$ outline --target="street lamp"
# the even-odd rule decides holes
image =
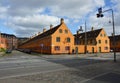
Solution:
[[[116,49],[115,44],[116,46],[115,41],[115,31],[114,18],[114,14],[113,9],[109,9],[104,11],[102,11],[102,7],[98,9],[98,14],[96,14],[97,16],[97,18],[105,16],[102,14],[105,12],[111,11],[112,15],[112,19],[113,29],[113,43],[114,49],[113,47],[114,51],[113,49],[114,53],[114,62],[116,62]]]
[[[86,55],[87,51],[87,38],[86,27],[86,20],[85,22],[85,50],[84,48],[85,52],[84,52]],[[82,26],[81,27],[82,29]]]
[[[79,43],[79,35],[81,30],[83,32],[82,26],[80,26],[80,27],[77,31],[76,37],[75,41],[76,39],[76,45],[80,44]],[[76,46],[75,52],[76,50],[76,55],[78,52],[78,48]]]

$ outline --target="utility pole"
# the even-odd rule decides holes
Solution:
[[[114,56],[114,62],[116,62],[116,50],[115,37],[115,31],[114,18],[114,14],[113,9],[107,9],[109,10],[102,11],[102,8],[99,8],[98,10],[98,14],[95,15],[97,15],[97,19],[98,18],[105,16],[102,14],[109,11],[111,11],[112,15],[112,19],[113,31],[113,44],[114,48],[113,46]]]

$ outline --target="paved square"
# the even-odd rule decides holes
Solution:
[[[114,73],[110,73],[103,75],[95,78],[84,83],[120,83],[120,74]]]

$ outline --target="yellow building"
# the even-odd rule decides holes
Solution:
[[[91,31],[86,32],[86,46],[85,43],[85,33],[79,33],[73,36],[75,36],[75,51],[78,53],[87,53],[85,52],[91,53],[102,52],[109,52],[110,51],[109,40],[109,39],[106,33],[103,28],[101,29],[93,30],[93,26],[91,30]],[[84,51],[86,50],[86,52]]]
[[[43,29],[43,33],[41,33],[38,35],[32,38],[25,42],[21,45],[20,44],[19,49],[27,50],[28,51],[27,49],[31,50],[30,51],[42,53],[49,54],[59,54],[68,53],[72,53],[72,51],[74,48],[74,37],[71,32],[68,28],[64,22],[64,18],[63,20],[62,18],[59,25],[54,27],[51,25],[49,30]]]

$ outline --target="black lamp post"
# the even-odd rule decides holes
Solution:
[[[109,11],[111,11],[112,15],[112,19],[113,29],[113,43],[114,49],[113,47],[114,51],[113,49],[114,53],[114,62],[116,62],[116,49],[115,45],[116,47],[115,40],[115,31],[114,18],[114,14],[113,9],[109,9],[104,11],[102,11],[102,8],[99,8],[98,10],[98,14],[96,14],[97,16],[97,18],[105,16],[103,14],[103,13]]]
[[[86,20],[85,22],[85,50],[84,48],[85,52],[84,52],[86,55],[87,51],[87,38],[86,27]],[[82,26],[80,26],[80,30],[83,31]]]

